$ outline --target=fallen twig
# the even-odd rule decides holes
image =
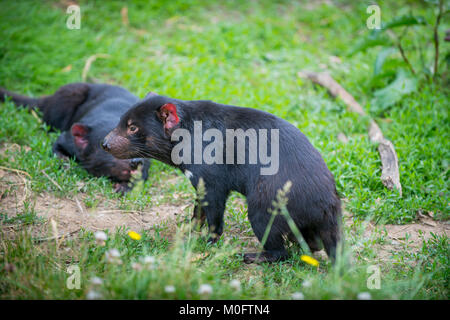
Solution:
[[[391,190],[395,187],[399,192],[402,196],[402,189],[399,177],[398,158],[394,146],[391,141],[384,138],[381,130],[374,120],[371,120],[368,134],[371,142],[378,143],[378,150],[381,159],[382,167],[381,181],[387,188]],[[326,88],[333,97],[342,99],[345,104],[349,107],[350,111],[355,112],[363,116],[367,116],[367,114],[358,102],[341,86],[327,73],[319,73],[307,71],[301,71],[297,73],[299,77],[307,78],[313,82]]]
[[[25,175],[31,178],[30,174],[22,170],[10,168],[8,167],[0,166],[0,169],[13,172],[17,174],[23,181],[24,189],[24,195],[21,201],[23,203],[25,202],[29,194],[28,189],[28,185],[29,181],[23,176]]]
[[[98,58],[109,58],[110,56],[111,55],[100,53],[99,53],[91,56],[87,59],[84,67],[82,73],[82,78],[83,82],[86,82],[87,76],[88,73],[93,62]]]
[[[53,179],[43,170],[40,171],[56,186],[60,191],[63,191],[62,187]]]
[[[74,198],[77,206],[81,214],[85,216],[86,214],[86,212],[82,206],[77,196],[74,197]]]
[[[143,213],[143,211],[133,210],[126,210],[114,209],[110,209],[112,210],[107,210],[97,211],[96,214],[102,214],[119,213],[135,213],[139,214]]]
[[[0,166],[0,170],[1,169],[14,172],[19,174],[23,174],[29,176],[27,177],[31,178],[30,174],[27,173],[27,172],[17,169],[10,168],[8,167]]]
[[[122,8],[120,14],[121,12],[122,22],[125,27],[127,27],[129,26],[128,9],[128,8],[126,6]]]
[[[79,231],[80,229],[81,228],[77,228],[76,230],[69,232],[61,234],[61,235],[44,238],[34,238],[33,241],[36,242],[43,242],[47,241],[56,240],[66,237],[67,237]]]

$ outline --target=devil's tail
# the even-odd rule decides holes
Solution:
[[[0,102],[4,102],[8,96],[15,105],[20,106],[25,106],[33,109],[37,108],[41,109],[42,103],[43,98],[35,98],[29,97],[11,92],[5,89],[0,87]]]
[[[37,98],[33,98],[11,92],[3,88],[0,88],[0,102],[5,101],[5,97],[9,97],[17,106],[25,106],[31,109],[39,109],[43,115],[43,121],[55,129],[63,131],[69,130],[73,122],[73,118],[79,106],[87,99],[90,87],[90,85],[85,83],[72,83],[61,87],[52,95]]]

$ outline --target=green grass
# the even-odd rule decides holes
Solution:
[[[448,91],[442,78],[436,85],[421,78],[421,88],[382,113],[370,105],[373,91],[385,86],[390,78],[372,78],[377,49],[350,56],[346,54],[366,32],[366,4],[340,1],[335,4],[280,1],[225,1],[218,3],[203,1],[127,2],[130,27],[123,26],[120,13],[123,4],[113,1],[80,1],[82,13],[81,30],[66,29],[67,16],[63,2],[1,1],[0,19],[0,86],[34,96],[50,94],[64,84],[79,81],[87,58],[95,53],[106,53],[110,58],[95,60],[88,75],[102,82],[121,85],[142,98],[149,90],[182,99],[209,99],[222,103],[259,108],[284,118],[297,126],[321,153],[336,179],[338,191],[346,200],[346,209],[358,220],[371,219],[380,223],[407,223],[415,221],[418,213],[431,211],[438,220],[449,220],[449,148]],[[370,291],[373,298],[448,298],[448,239],[442,236],[426,243],[418,256],[411,257],[406,249],[381,265],[383,277],[381,290],[367,290],[367,266],[375,262],[370,243],[365,243],[363,253],[353,263],[342,261],[333,269],[323,261],[319,271],[301,263],[295,249],[288,262],[248,267],[242,263],[239,248],[252,244],[240,237],[253,235],[246,217],[246,207],[234,207],[232,199],[243,198],[235,193],[228,203],[225,236],[232,231],[231,235],[216,246],[207,246],[203,240],[184,232],[170,240],[156,227],[139,242],[130,241],[124,230],[114,233],[112,229],[106,247],[97,247],[90,232],[82,232],[75,240],[53,243],[33,244],[31,234],[24,231],[15,241],[2,237],[0,265],[15,264],[15,272],[0,271],[0,298],[85,298],[90,288],[88,278],[99,275],[105,281],[99,290],[105,298],[201,298],[196,291],[203,282],[213,286],[211,298],[288,298],[297,290],[312,299],[356,298],[359,292]],[[154,161],[145,187],[120,199],[106,178],[92,178],[74,162],[64,162],[51,154],[51,146],[59,133],[52,133],[31,114],[8,103],[0,104],[0,144],[15,143],[32,149],[8,150],[0,156],[0,166],[23,170],[30,175],[31,191],[36,194],[48,193],[61,198],[82,194],[86,208],[95,208],[101,201],[118,200],[120,209],[144,210],[160,203],[179,203],[171,195],[175,192],[193,200],[194,192],[187,179],[170,167]],[[331,98],[325,91],[298,77],[297,72],[304,69],[320,71],[320,64],[326,65],[333,77],[351,93],[378,122],[385,136],[394,143],[398,155],[403,196],[388,190],[380,183],[381,165],[376,146],[369,141],[367,134],[369,120],[348,112],[344,104]],[[432,24],[435,16],[430,6],[401,2],[380,2],[382,18],[388,20],[411,9]],[[82,290],[67,290],[64,284],[67,278],[66,267],[71,264],[78,264],[82,272]],[[413,50],[414,43],[432,35],[419,28],[415,35],[403,40],[412,63],[420,61],[419,53]],[[38,224],[32,206],[15,218],[2,215],[2,224]],[[149,271],[133,271],[130,264],[146,255],[156,256],[159,268]],[[104,262],[105,250],[116,247],[123,255],[123,265],[115,266]],[[229,280],[239,278],[244,286],[239,293],[230,289]],[[347,229],[346,237],[349,249],[361,240]],[[166,185],[165,180],[176,175],[182,176],[175,185]],[[208,252],[206,258],[191,263],[190,256]],[[165,285],[177,285],[175,294],[164,293]],[[346,144],[336,140],[340,131],[350,139]],[[341,57],[342,63],[329,62],[331,55]],[[312,286],[307,288],[300,286],[305,279],[311,280]],[[62,190],[49,181],[42,171],[55,180]],[[432,48],[428,45],[424,55],[432,58]],[[448,44],[442,44],[442,57],[448,52]],[[70,65],[70,72],[62,71]]]
[[[448,298],[448,238],[436,237],[424,243],[422,250],[413,257],[419,264],[412,268],[406,263],[380,265],[382,275],[381,289],[367,290],[368,265],[360,263],[350,263],[348,259],[343,259],[333,268],[325,264],[317,269],[300,262],[298,251],[292,250],[292,258],[287,262],[247,267],[242,261],[233,243],[221,243],[217,246],[209,247],[204,239],[188,231],[178,232],[175,240],[170,243],[156,231],[143,234],[140,241],[131,240],[123,231],[111,232],[105,246],[97,245],[91,232],[81,232],[76,241],[65,241],[63,245],[52,242],[44,246],[37,246],[25,232],[20,234],[16,240],[5,242],[5,261],[15,266],[13,271],[3,271],[0,287],[2,298],[61,299],[85,298],[90,291],[99,292],[105,299],[199,299],[203,298],[220,299],[290,299],[293,292],[302,292],[306,299],[356,299],[360,292],[370,292],[373,299],[413,299]],[[68,290],[66,286],[70,274],[66,269],[71,265],[77,265],[81,271],[81,289]],[[110,263],[105,257],[105,253],[114,247],[121,253],[120,264]],[[197,293],[201,284],[210,284],[214,290],[207,296]],[[147,255],[155,258],[155,263],[148,266],[142,261]],[[229,283],[234,279],[240,280],[241,290],[234,289]],[[99,277],[104,281],[100,286],[89,283],[95,277]],[[169,285],[175,286],[175,292],[169,293],[164,290]],[[139,263],[142,269],[137,270],[135,263]]]

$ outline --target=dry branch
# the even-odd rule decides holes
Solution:
[[[391,141],[384,138],[381,130],[374,120],[371,120],[368,134],[371,142],[378,143],[378,150],[381,159],[382,167],[381,182],[390,190],[396,188],[399,192],[402,196],[402,188],[400,182],[399,175],[398,158],[394,146]],[[359,114],[363,116],[367,116],[367,114],[358,102],[341,86],[327,73],[318,73],[306,71],[300,71],[297,75],[303,78],[307,78],[313,82],[326,88],[333,97],[342,99],[351,111]]]
[[[122,22],[125,27],[127,27],[129,26],[128,9],[128,8],[126,6],[122,8],[120,14],[121,12]]]
[[[1,166],[0,165],[0,169],[14,172],[20,175],[25,175],[29,177],[30,178],[31,178],[30,174],[27,173],[27,172],[17,169]]]
[[[301,71],[297,73],[300,77],[305,78],[305,77],[309,79],[313,82],[327,88],[331,95],[336,98],[337,97],[341,98],[344,102],[350,109],[352,111],[364,116],[366,115],[365,111],[357,101],[327,73],[318,73],[306,71]]]
[[[90,69],[93,62],[98,58],[105,58],[105,59],[110,57],[110,55],[101,53],[97,53],[99,54],[95,54],[89,57],[86,62],[82,72],[82,78],[83,82],[86,82],[88,73]]]
[[[19,176],[23,181],[24,189],[24,195],[21,201],[23,203],[25,202],[28,197],[29,193],[28,191],[29,187],[29,181],[23,176],[25,175],[31,178],[30,174],[27,173],[27,172],[17,169],[1,166],[0,165],[0,170],[4,170],[13,172]]]
[[[49,182],[51,182],[61,191],[63,191],[62,187],[53,179],[43,170],[40,171],[51,181]]]
[[[34,238],[33,241],[38,243],[40,242],[44,242],[54,240],[59,240],[59,239],[68,237],[78,232],[81,228],[76,228],[78,229],[68,232],[64,233],[60,235],[56,235],[51,237],[43,238]]]

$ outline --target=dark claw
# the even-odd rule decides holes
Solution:
[[[130,167],[132,170],[136,170],[137,169],[139,165],[143,165],[144,161],[144,160],[140,158],[138,158],[130,160]]]
[[[108,143],[104,140],[101,145],[101,146],[103,149],[104,150],[108,152],[110,151],[110,147]]]
[[[212,236],[208,238],[207,243],[209,244],[213,244],[217,243],[218,239],[219,241],[220,236],[218,236],[212,237]]]
[[[118,183],[114,184],[114,191],[123,195],[125,194],[133,188],[129,186],[129,183],[125,182],[122,183]]]

